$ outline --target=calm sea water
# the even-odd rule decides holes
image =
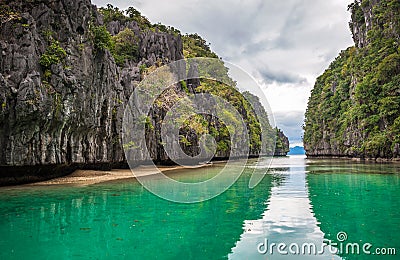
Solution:
[[[308,160],[300,156],[273,159],[271,168],[251,162],[248,168],[231,188],[214,199],[194,204],[180,204],[166,201],[151,194],[133,179],[82,187],[70,186],[24,186],[0,189],[0,259],[189,259],[315,259],[377,259],[376,255],[368,255],[338,250],[350,243],[362,246],[366,243],[371,243],[371,254],[377,248],[396,248],[397,256],[383,256],[378,259],[398,259],[400,254],[400,165],[388,164],[367,164],[330,160]],[[181,170],[169,175],[175,179],[186,182],[191,182],[209,178],[221,170],[221,165],[201,169]],[[250,170],[255,168],[266,175],[256,188],[249,190]],[[302,247],[311,248],[314,244],[317,251],[324,247],[323,252],[302,252]],[[287,245],[278,251],[278,244]]]

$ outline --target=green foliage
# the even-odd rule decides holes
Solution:
[[[249,135],[250,143],[250,149],[251,153],[255,154],[261,151],[268,154],[272,153],[274,149],[273,145],[275,137],[275,131],[271,126],[268,120],[268,115],[260,103],[259,113],[263,115],[263,118],[257,118],[255,111],[248,99],[257,99],[257,102],[251,103],[259,103],[257,97],[253,96],[249,93],[242,94],[237,90],[235,82],[228,76],[228,69],[215,53],[211,51],[209,44],[197,34],[188,34],[182,37],[183,43],[183,50],[185,58],[205,57],[212,58],[216,58],[215,62],[211,64],[208,61],[206,67],[201,64],[197,65],[204,70],[199,73],[206,78],[200,78],[201,85],[194,90],[199,93],[209,93],[220,97],[228,101],[240,113],[246,124]],[[236,129],[229,129],[225,126],[209,125],[208,128],[209,133],[217,139],[217,151],[226,152],[230,150],[230,132],[234,133]],[[228,111],[221,111],[224,115],[234,123],[236,121],[233,115]],[[261,147],[261,138],[265,139],[268,147]],[[265,129],[267,133],[261,133],[261,126]],[[217,78],[224,82],[217,82],[212,78]],[[183,88],[186,92],[186,85],[182,84]],[[201,61],[196,62],[201,63]]]
[[[133,7],[129,7],[124,11],[110,4],[108,4],[106,8],[99,8],[99,12],[103,15],[104,22],[107,24],[113,21],[118,21],[123,24],[130,21],[135,21],[138,25],[140,29],[145,30],[158,31],[176,35],[181,35],[180,31],[170,26],[166,26],[160,23],[155,24],[151,24],[151,22],[136,9]]]
[[[45,53],[40,57],[39,63],[45,68],[50,68],[52,64],[57,64],[64,60],[66,56],[66,51],[61,47],[59,42],[55,40],[51,40],[50,44],[46,49]]]
[[[365,155],[368,157],[374,158],[381,157],[386,157],[387,155],[386,153],[390,151],[390,145],[388,141],[389,141],[385,132],[382,132],[378,133],[370,134],[363,144],[363,150],[365,151]]]
[[[108,32],[105,26],[93,26],[91,30],[93,37],[93,43],[96,51],[102,51],[109,50],[113,56],[115,61],[117,65],[122,66],[126,60],[136,60],[138,53],[138,38],[131,29],[127,28],[117,34],[118,35],[113,36]]]
[[[360,24],[365,23],[364,13],[363,12],[361,7],[367,7],[369,3],[368,2],[370,1],[363,1],[363,2],[362,6],[359,5],[361,4],[357,1],[355,1],[355,2],[349,5],[348,8],[352,15],[352,22],[354,23],[358,23]]]
[[[208,123],[205,119],[203,115],[197,114],[185,120],[184,121],[182,125],[182,126],[188,130],[193,130],[198,136],[208,133]]]
[[[52,73],[49,69],[46,69],[44,73],[44,78],[47,80],[51,77]]]
[[[290,150],[288,143],[288,142],[287,138],[286,138],[281,130],[277,128],[275,128],[276,141],[275,146],[275,153],[277,153],[277,152],[281,154],[284,153],[288,153]]]
[[[111,34],[108,32],[105,26],[93,26],[91,29],[91,30],[93,37],[93,43],[96,50],[100,50],[103,51],[107,49],[109,50],[113,49],[113,42]]]
[[[391,81],[393,76],[399,74],[400,70],[400,57],[399,53],[396,52],[389,55],[382,60],[379,64],[377,68],[377,72],[378,74],[376,76],[378,83],[382,84],[388,83]]]
[[[141,15],[141,14],[138,10],[133,7],[128,7],[126,11],[125,12],[128,16],[130,18],[140,17]]]
[[[81,43],[82,44],[78,44],[78,47],[79,51],[82,51],[80,52],[84,51],[85,47],[85,44]]]
[[[53,96],[54,98],[54,109],[53,114],[55,118],[60,118],[61,114],[62,116],[63,106],[63,100],[61,94],[55,92]]]
[[[146,116],[145,123],[145,125],[146,129],[153,130],[154,130],[154,125],[153,125],[150,117],[148,116]]]
[[[229,77],[228,73],[228,69],[225,65],[223,61],[212,51],[206,41],[197,34],[187,34],[184,36],[182,36],[183,44],[183,51],[185,58],[193,58],[200,57],[213,58],[216,60],[211,63],[208,61],[204,61],[206,65],[197,64],[204,70],[199,73],[204,77],[207,78],[217,78],[223,82],[235,87],[236,83]],[[201,59],[195,62],[201,63]]]
[[[109,50],[113,56],[117,65],[122,66],[126,60],[137,60],[138,53],[139,39],[132,30],[127,27],[116,35],[113,36],[107,31],[106,26],[93,26],[92,30],[94,46],[96,50]],[[108,4],[106,8],[99,8],[99,12],[103,15],[104,22],[107,24],[113,21],[119,21],[122,25],[133,21],[137,23],[139,28],[144,31],[147,30],[158,31],[176,35],[180,35],[180,31],[172,27],[163,25],[159,23],[152,25],[146,17],[142,16],[140,12],[133,7],[129,7],[124,11],[110,4]]]
[[[230,148],[230,142],[229,142],[226,140],[221,140],[217,142],[217,152],[229,152]]]
[[[143,74],[147,69],[147,65],[144,63],[140,65],[139,68],[140,74]]]
[[[182,87],[183,90],[188,94],[189,94],[189,89],[188,89],[186,81],[182,80],[180,83]]]
[[[393,146],[400,141],[399,132],[395,127],[397,119],[400,115],[400,57],[399,53],[400,11],[399,1],[383,0],[372,7],[373,11],[373,23],[368,33],[368,44],[361,48],[351,47],[341,53],[323,74],[317,79],[308,104],[306,114],[304,142],[307,147],[314,149],[321,147],[323,143],[327,143],[334,147],[338,148],[340,154],[344,154],[363,157],[392,157]],[[352,23],[365,23],[361,17],[362,9],[370,5],[369,1],[363,1],[361,6],[357,1],[348,7],[352,12]],[[364,30],[366,26],[358,24]]]
[[[141,14],[138,10],[133,7],[128,7],[126,11],[125,12],[128,16],[128,20],[132,20],[136,22],[140,28],[144,29],[148,29],[152,27],[152,26],[149,20],[145,16],[141,15]]]
[[[173,27],[164,25],[160,23],[156,23],[158,24],[153,24],[152,27],[158,29],[158,31],[166,33],[175,35],[176,36],[181,35],[181,32],[177,29]]]
[[[186,146],[187,147],[192,145],[190,141],[188,140],[186,136],[182,135],[179,135],[179,142]]]
[[[106,8],[103,7],[99,8],[99,12],[103,15],[104,22],[107,23],[111,22],[112,21],[125,21],[126,19],[126,17],[123,12],[117,7],[112,6],[114,5],[109,4],[108,3]]]
[[[250,148],[252,152],[256,152],[261,150],[261,128],[259,120],[257,118],[251,105],[247,100],[237,89],[219,82],[217,82],[210,80],[203,80],[200,86],[196,88],[196,92],[209,93],[220,97],[226,100],[238,111],[244,113],[241,115],[244,119],[247,126],[249,132],[250,142]],[[238,123],[233,115],[228,111],[222,111],[226,118],[230,118],[234,123]],[[220,139],[224,140],[226,137],[230,136],[228,132],[224,133],[219,129],[218,134]],[[227,143],[222,142],[218,143],[218,147],[226,149]],[[233,133],[236,130],[232,129],[228,129]]]
[[[124,29],[124,30],[120,32],[116,35],[112,37],[112,45],[113,49],[111,51],[115,60],[118,65],[122,66],[125,60],[134,60],[137,58],[138,54],[138,37],[136,37],[134,33],[131,29],[127,28]]]
[[[123,144],[123,149],[126,150],[138,149],[140,147],[137,145],[132,141],[128,142],[130,143]]]
[[[182,35],[184,54],[185,58],[204,57],[214,58],[218,58],[218,57],[215,53],[211,51],[209,44],[202,38],[197,34],[187,34],[183,36]]]

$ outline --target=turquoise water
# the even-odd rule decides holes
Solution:
[[[347,239],[341,244],[357,243],[362,253],[362,244],[371,243],[371,255],[363,254],[353,254],[353,250],[345,251],[341,255],[348,259],[400,259],[400,172],[399,165],[389,164],[359,164],[333,160],[325,161],[310,162],[307,167],[307,180],[310,197],[316,217],[320,223],[321,230],[325,233],[325,237],[339,244],[337,233],[346,231]],[[386,255],[378,257],[374,251],[377,248],[397,248],[397,256]]]
[[[400,193],[400,165],[362,164],[328,160],[313,161],[297,156],[274,159],[268,173],[266,166],[256,166],[253,162],[235,184],[228,190],[212,200],[194,204],[180,204],[166,201],[151,194],[134,180],[119,181],[82,187],[72,186],[23,186],[15,188],[0,188],[0,259],[227,259],[285,259],[289,258],[304,259],[314,258],[325,259],[365,259],[354,254],[332,253],[326,249],[321,255],[295,254],[284,255],[276,251],[259,252],[258,248],[261,243],[296,243],[300,245],[307,242],[320,247],[327,239],[337,242],[336,234],[341,231],[347,232],[349,242],[368,242],[377,247],[395,247],[400,254]],[[169,174],[175,179],[185,182],[191,182],[209,178],[217,173],[222,166],[217,166],[199,169],[182,170]],[[266,174],[262,182],[254,189],[249,189],[250,170],[254,168]],[[382,259],[396,259],[396,257],[386,256]]]
[[[128,181],[82,187],[32,187],[13,189],[4,189],[0,191],[0,259],[55,259],[86,258],[161,259],[188,259],[192,258],[219,259],[226,257],[242,232],[242,224],[244,220],[259,217],[265,209],[265,203],[268,198],[273,176],[268,176],[253,190],[248,189],[249,174],[245,173],[234,186],[217,198],[197,204],[180,204],[166,201],[155,196],[148,192],[136,181]],[[207,175],[222,168],[217,166],[185,172],[181,171],[172,177],[188,182],[192,179],[199,179],[199,175]]]

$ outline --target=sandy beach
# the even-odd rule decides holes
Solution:
[[[26,184],[30,186],[47,185],[90,185],[105,182],[117,180],[135,178],[135,176],[142,176],[154,175],[160,173],[157,171],[165,172],[182,169],[191,168],[195,168],[211,166],[213,164],[206,164],[196,167],[172,166],[158,166],[158,170],[150,166],[140,166],[133,169],[135,175],[133,173],[130,169],[115,169],[110,171],[88,170],[78,170],[67,176],[57,178],[45,181],[28,184]]]

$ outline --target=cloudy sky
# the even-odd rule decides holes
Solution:
[[[289,138],[292,146],[301,144],[302,128],[303,121],[309,95],[317,76],[321,74],[342,49],[346,48],[353,44],[348,26],[350,16],[347,10],[347,6],[353,0],[286,0],[282,1],[270,0],[136,0],[129,1],[121,0],[91,0],[98,6],[105,6],[108,2],[122,9],[132,6],[139,10],[154,23],[160,22],[177,28],[184,33],[197,33],[211,43],[212,50],[225,60],[240,66],[257,80],[264,92],[274,115],[277,126],[283,129],[285,133]]]

